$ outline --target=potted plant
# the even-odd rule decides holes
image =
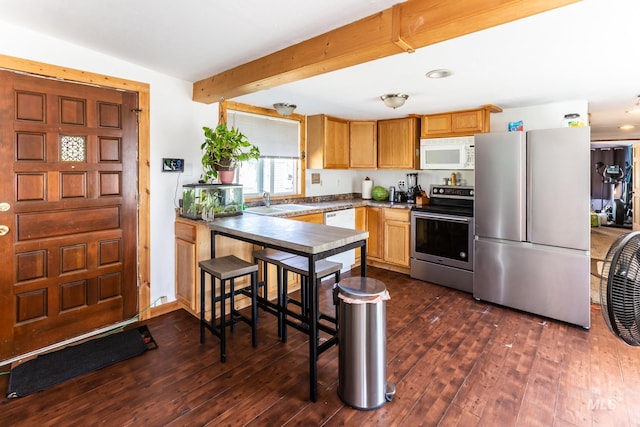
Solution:
[[[241,163],[252,159],[258,159],[260,155],[259,148],[249,142],[244,134],[234,127],[228,128],[226,123],[221,123],[214,129],[207,127],[203,127],[205,139],[201,146],[203,152],[202,163],[204,170],[204,180],[208,182],[215,178],[218,178],[220,171],[220,182],[224,184],[232,183],[235,172],[235,168]]]

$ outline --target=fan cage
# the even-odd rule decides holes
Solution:
[[[604,320],[611,331],[629,345],[640,346],[640,232],[632,232],[620,236],[614,241],[606,255],[602,268],[600,290],[600,299]]]

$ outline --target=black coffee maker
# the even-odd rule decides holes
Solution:
[[[420,195],[420,191],[419,186],[417,182],[418,173],[408,173],[406,181],[407,185],[407,203],[415,203],[417,195]]]

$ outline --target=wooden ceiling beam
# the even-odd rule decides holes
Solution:
[[[439,0],[410,0],[383,11],[255,60],[194,83],[192,100],[208,104],[269,88],[404,52],[411,52],[416,49],[557,8],[581,1],[577,0],[469,0],[461,1]]]

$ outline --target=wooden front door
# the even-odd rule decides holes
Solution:
[[[137,237],[137,93],[128,92],[31,76],[8,71],[0,72],[0,230],[0,360],[50,345],[134,316],[138,309],[136,245]]]

